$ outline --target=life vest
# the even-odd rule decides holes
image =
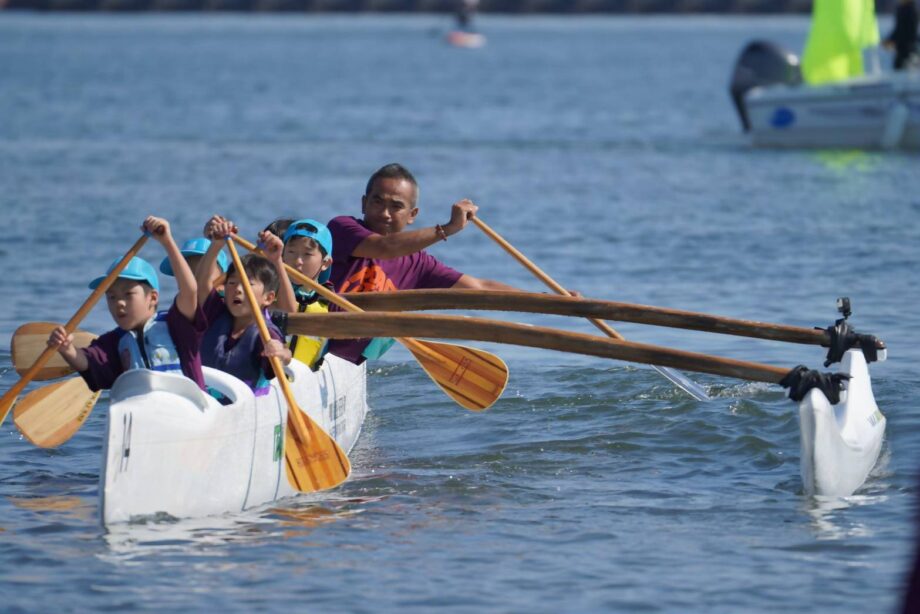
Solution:
[[[181,371],[181,366],[177,350],[169,332],[166,320],[167,311],[157,312],[155,317],[149,319],[140,333],[133,331],[124,331],[118,342],[118,352],[125,370],[136,369],[150,369],[158,371]]]
[[[256,323],[251,324],[236,341],[232,348],[226,349],[232,331],[233,316],[226,310],[208,328],[202,340],[200,351],[202,364],[226,372],[243,381],[259,396],[268,392],[269,383],[262,370],[261,365],[262,355],[257,350],[260,346],[260,334]],[[277,329],[274,324],[267,321],[269,328]]]
[[[307,365],[313,369],[317,360],[321,354],[326,342],[325,338],[303,335],[295,335],[291,337],[288,347],[292,354],[293,358]],[[328,304],[314,299],[312,302],[301,302],[298,306],[297,312],[301,313],[328,313]]]

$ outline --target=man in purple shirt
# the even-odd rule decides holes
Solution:
[[[415,221],[418,212],[417,203],[418,189],[416,180],[404,166],[393,163],[380,168],[369,179],[362,201],[363,220],[348,216],[336,217],[327,224],[333,239],[333,263],[330,281],[338,293],[388,291],[427,288],[446,288],[496,290],[518,290],[513,287],[497,281],[472,277],[445,265],[423,250],[463,230],[478,208],[467,198],[452,204],[450,220],[447,224],[409,231],[403,230]],[[328,351],[357,364],[364,360],[364,352],[370,339],[355,340],[330,340]]]

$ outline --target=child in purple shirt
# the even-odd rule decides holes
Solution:
[[[154,267],[141,258],[134,257],[106,292],[106,299],[109,310],[118,327],[94,340],[87,348],[75,348],[72,335],[68,335],[63,327],[58,327],[49,335],[48,346],[57,348],[64,360],[82,376],[91,390],[109,389],[124,371],[135,368],[180,372],[193,380],[204,390],[205,386],[198,349],[205,322],[196,302],[197,287],[194,276],[174,240],[167,221],[153,216],[146,218],[142,228],[163,245],[180,289],[171,308],[166,312],[157,313],[159,283]],[[96,288],[105,276],[94,279],[89,288]],[[118,263],[116,259],[109,271]]]
[[[198,266],[198,299],[208,323],[207,330],[202,339],[201,352],[203,365],[222,370],[245,382],[258,396],[268,392],[269,380],[275,376],[269,357],[278,356],[287,365],[292,359],[291,352],[285,347],[283,335],[267,316],[266,321],[272,340],[267,344],[263,344],[253,312],[243,290],[240,274],[247,275],[260,308],[264,310],[273,304],[281,282],[290,285],[285,271],[281,252],[283,245],[277,237],[266,249],[272,260],[249,254],[241,259],[245,271],[238,271],[232,262],[228,268],[222,297],[213,287],[217,258],[229,235],[237,230],[233,222],[214,215],[207,224],[203,234],[212,241]],[[268,240],[268,233],[263,231],[261,239]]]

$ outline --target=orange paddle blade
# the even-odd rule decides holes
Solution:
[[[70,439],[84,423],[98,400],[100,392],[92,392],[81,377],[75,377],[64,381],[48,385],[30,392],[15,405],[14,414],[14,422],[22,434],[34,445],[44,448],[56,447]]]
[[[498,400],[507,385],[509,374],[507,366],[502,359],[488,352],[474,348],[452,344],[401,338],[400,341],[407,347],[434,382],[446,393],[464,408],[476,411],[487,409]]]
[[[14,366],[17,372],[21,375],[31,368],[41,354],[47,347],[47,342],[50,332],[61,324],[49,322],[32,322],[21,325],[14,333],[11,342],[11,352]],[[58,378],[73,374],[73,370],[56,351],[40,370],[34,375],[33,380],[43,381]],[[73,333],[75,347],[87,347],[97,336],[84,331],[77,330]]]
[[[324,490],[337,486],[346,480],[351,470],[350,462],[343,450],[310,418],[301,413],[306,420],[304,426],[307,432],[307,439],[301,439],[298,434],[300,432],[295,418],[289,415],[285,436],[285,461],[286,473],[290,484],[298,491],[305,492]],[[302,411],[295,405],[289,411]]]

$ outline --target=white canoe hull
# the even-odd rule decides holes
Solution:
[[[750,139],[757,146],[801,148],[920,149],[920,72],[887,73],[818,86],[801,85],[797,86],[779,85],[753,88],[744,98],[750,124]]]
[[[103,525],[161,514],[182,518],[236,512],[295,494],[286,477],[283,448],[288,407],[278,386],[274,382],[268,395],[256,397],[244,383],[225,373],[205,367],[205,382],[236,401],[226,407],[200,391],[192,381],[179,375],[132,369],[121,376],[112,389],[105,446],[100,477],[100,508]],[[331,435],[348,452],[358,439],[367,410],[365,368],[329,355],[316,373],[295,360],[288,366],[294,396],[303,411]]]
[[[845,396],[836,406],[831,405],[823,393],[813,388],[801,402],[799,407],[801,446],[801,474],[806,494],[839,497],[852,495],[865,481],[878,459],[883,442],[886,420],[879,410],[873,395],[868,368],[861,350],[848,350],[841,363],[841,372],[850,375]]]

